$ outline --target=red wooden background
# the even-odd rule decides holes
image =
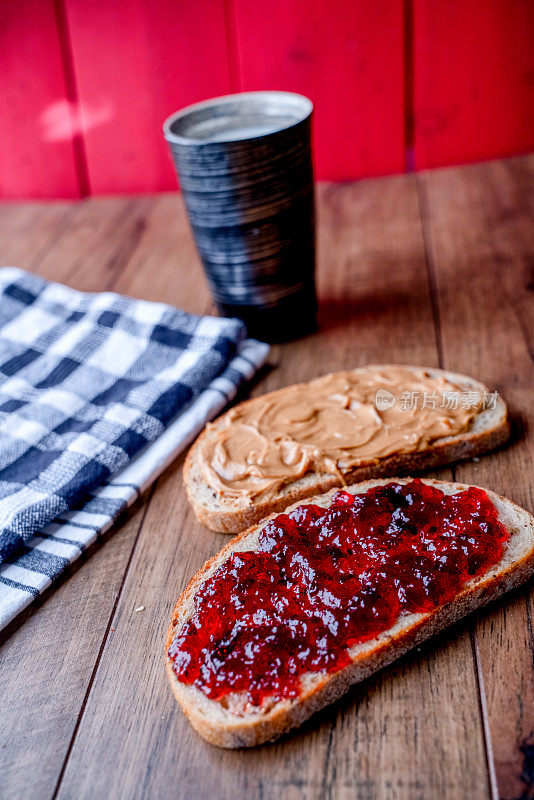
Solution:
[[[291,89],[309,95],[316,104],[315,145],[318,178],[349,179],[512,154],[534,149],[534,0],[239,0],[46,0],[0,0],[0,197],[77,197],[92,193],[148,192],[175,188],[176,182],[160,123],[175,110],[191,102],[232,91],[267,88]]]

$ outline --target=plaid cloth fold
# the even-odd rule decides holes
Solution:
[[[267,357],[269,346],[245,338],[245,326],[238,320],[191,315],[164,304],[126,298],[113,293],[85,294],[11,267],[0,269],[0,561],[0,629],[59,576],[97,536],[109,528],[113,521],[218,412],[234,396],[240,384],[250,378]]]

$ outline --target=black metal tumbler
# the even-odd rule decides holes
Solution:
[[[316,317],[315,272],[315,224],[313,174],[311,150],[311,121],[313,105],[306,97],[288,92],[263,91],[224,96],[190,106],[167,118],[162,129],[169,143],[193,232],[214,298],[221,314],[243,318],[251,335],[270,341],[281,341],[303,335],[314,327]]]

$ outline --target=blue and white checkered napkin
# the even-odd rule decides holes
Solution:
[[[245,338],[245,327],[239,320],[196,316],[160,303],[131,299],[113,293],[85,294],[11,267],[0,270],[0,630],[56,579],[162,471],[235,394],[239,385],[251,377],[267,358],[268,345]]]

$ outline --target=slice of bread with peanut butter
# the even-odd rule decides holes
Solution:
[[[323,376],[306,383],[293,385],[239,404],[208,425],[190,449],[184,468],[184,480],[188,496],[198,519],[212,530],[229,533],[240,532],[272,513],[300,500],[345,484],[380,477],[408,474],[479,455],[497,447],[509,437],[508,407],[500,396],[473,378],[438,369],[398,365],[374,365]]]

